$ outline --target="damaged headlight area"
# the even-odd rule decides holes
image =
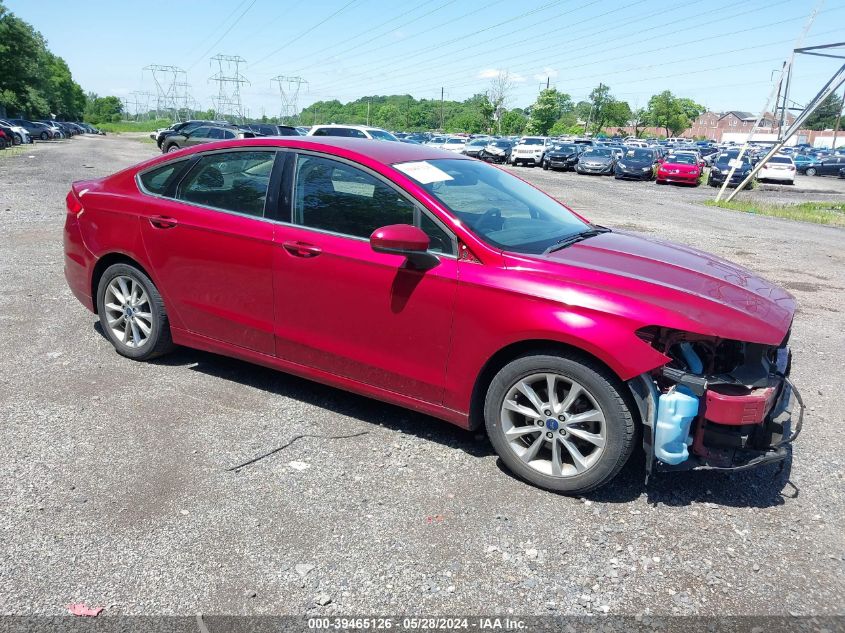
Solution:
[[[791,354],[788,344],[789,332],[778,346],[722,339],[657,327],[647,327],[636,332],[640,338],[671,359],[669,363],[629,382],[639,406],[644,428],[643,445],[647,455],[648,470],[686,470],[697,468],[740,470],[783,460],[788,456],[786,445],[795,440],[800,432],[804,410],[800,395],[790,381]]]

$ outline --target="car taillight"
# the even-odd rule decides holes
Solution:
[[[69,213],[77,216],[84,210],[81,201],[78,199],[73,191],[70,191],[66,198],[66,205]]]

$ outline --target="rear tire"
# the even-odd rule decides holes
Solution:
[[[165,153],[169,153],[177,151],[180,149],[179,146],[174,143],[175,144],[171,144],[166,147]]]
[[[97,294],[97,308],[102,330],[119,354],[134,360],[145,361],[170,352],[174,347],[163,301],[156,287],[146,274],[132,265],[120,263],[108,267],[99,280]]]
[[[40,139],[43,141],[49,140],[49,134],[46,132],[42,132],[40,135]]]
[[[814,176],[818,173],[817,172],[815,168],[807,168],[806,172],[806,175],[810,176]]]
[[[501,369],[491,382],[486,395],[484,413],[487,432],[497,453],[512,472],[529,483],[554,492],[576,495],[594,490],[608,483],[618,474],[633,452],[636,429],[631,410],[622,394],[626,393],[624,384],[607,369],[591,358],[578,355],[563,357],[551,351],[519,357]]]

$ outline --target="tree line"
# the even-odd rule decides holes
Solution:
[[[86,103],[86,96],[79,84],[75,82],[66,61],[48,50],[46,39],[29,24],[18,18],[6,8],[0,0],[0,109],[5,109],[8,116],[21,116],[33,118],[44,118],[54,115],[58,118],[77,120],[83,116]]]

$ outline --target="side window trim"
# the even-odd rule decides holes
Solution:
[[[457,236],[438,218],[432,213],[418,200],[379,173],[362,164],[337,156],[309,150],[295,150],[294,155],[288,163],[285,175],[289,182],[283,181],[282,186],[288,185],[289,211],[287,220],[278,220],[279,223],[294,226],[300,229],[362,241],[368,241],[368,238],[307,226],[297,221],[294,217],[294,210],[297,181],[296,177],[298,160],[301,155],[318,157],[336,161],[360,170],[374,178],[391,189],[414,206],[413,218],[414,226],[419,228],[421,220],[421,215],[424,215],[446,234],[452,243],[453,253],[445,253],[434,251],[428,251],[434,255],[457,259],[458,245]]]

